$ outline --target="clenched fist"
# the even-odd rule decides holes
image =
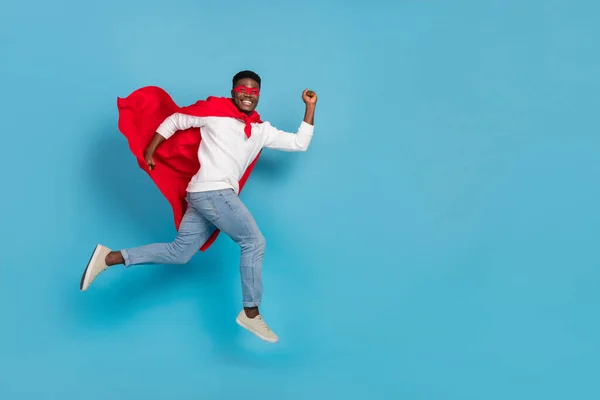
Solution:
[[[153,158],[153,155],[151,151],[146,150],[144,153],[144,158],[147,164],[149,169],[152,170],[155,168],[155,162]]]
[[[307,89],[305,89],[302,94],[302,98],[306,105],[315,105],[317,102],[317,96],[315,92]]]

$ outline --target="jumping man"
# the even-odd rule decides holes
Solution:
[[[261,78],[253,71],[241,71],[232,78],[231,98],[214,98],[216,108],[199,112],[189,111],[173,112],[160,123],[143,152],[143,161],[149,173],[159,173],[160,159],[157,152],[162,144],[193,128],[201,132],[201,140],[197,149],[197,160],[199,167],[187,184],[183,201],[186,205],[174,241],[167,243],[157,243],[114,251],[102,245],[97,245],[81,279],[80,289],[85,291],[96,277],[111,266],[122,265],[126,267],[144,264],[185,264],[217,230],[223,232],[241,247],[240,266],[243,307],[236,319],[237,323],[260,338],[271,343],[278,342],[278,337],[267,325],[259,312],[262,296],[262,265],[266,242],[254,218],[239,197],[240,182],[263,148],[299,152],[307,150],[313,136],[315,111],[317,96],[313,91],[303,90],[302,98],[306,106],[304,117],[296,134],[277,129],[268,122],[261,121],[255,110],[259,102]]]

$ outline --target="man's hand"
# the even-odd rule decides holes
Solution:
[[[144,159],[148,166],[151,171],[155,168],[155,162],[153,156],[156,150],[159,146],[165,139],[164,137],[157,133],[155,135],[147,146],[143,153]]]
[[[306,105],[316,105],[317,101],[317,96],[315,92],[307,89],[305,89],[302,94],[302,98]]]
[[[144,157],[145,161],[147,164],[149,169],[152,170],[153,170],[155,166],[155,162],[153,158],[153,153],[151,150],[147,149],[144,152]]]
[[[304,122],[314,126],[314,117],[317,100],[317,96],[315,92],[305,89],[302,94],[302,98],[305,104],[306,104],[306,108],[304,118]]]

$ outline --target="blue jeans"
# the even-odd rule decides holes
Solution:
[[[173,242],[167,243],[157,243],[129,249],[121,250],[126,266],[145,264],[186,264],[217,228],[227,235],[239,245],[241,249],[240,267],[243,301],[244,307],[252,307],[260,305],[262,294],[262,263],[264,256],[266,242],[252,215],[232,189],[187,193],[188,207],[180,225],[177,236]]]

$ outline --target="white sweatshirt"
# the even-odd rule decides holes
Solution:
[[[167,140],[179,130],[185,130],[191,128],[200,128],[202,138],[197,155],[201,166],[198,172],[190,181],[187,188],[188,193],[230,188],[239,194],[239,181],[248,167],[263,148],[274,149],[284,151],[306,151],[312,139],[314,126],[302,121],[296,134],[290,133],[277,129],[267,122],[252,124],[252,133],[249,139],[244,132],[245,123],[239,120],[227,117],[198,117],[179,113],[175,113],[166,119],[156,131]]]

